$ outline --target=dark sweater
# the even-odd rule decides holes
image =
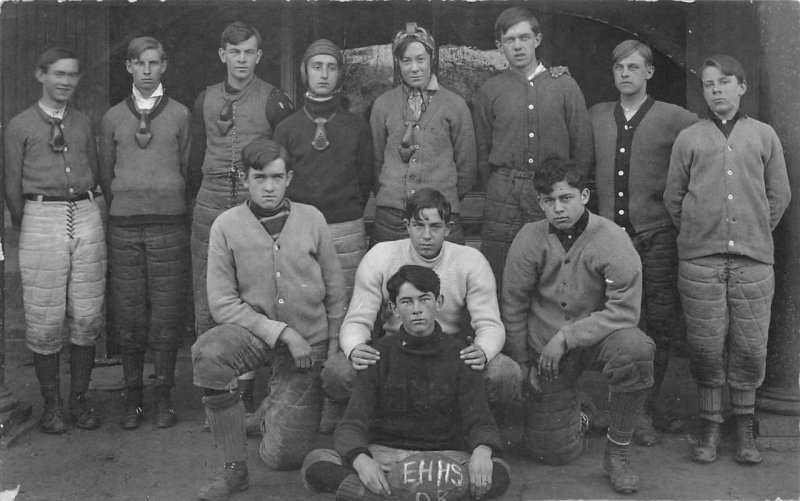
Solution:
[[[398,334],[377,339],[373,346],[380,351],[381,357],[377,364],[356,374],[352,396],[344,416],[334,434],[335,448],[348,465],[361,453],[369,454],[366,446],[373,443],[408,450],[464,450],[470,452],[480,444],[490,446],[495,456],[500,450],[499,432],[488,407],[482,373],[469,368],[459,359],[459,352],[465,345],[455,337],[443,334],[437,322],[435,333],[423,338],[410,336],[402,328]]]
[[[274,139],[288,150],[291,160],[293,176],[286,196],[295,201],[312,205],[321,211],[329,224],[355,220],[362,217],[374,179],[372,142],[368,124],[364,119],[342,108],[340,98],[336,97],[329,102],[319,103],[307,100],[304,107],[313,118],[327,118],[336,113],[325,126],[326,136],[331,145],[320,152],[312,147],[316,126],[302,108],[281,122],[275,129]]]

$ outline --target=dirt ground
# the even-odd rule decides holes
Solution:
[[[136,431],[122,431],[118,425],[122,399],[121,386],[122,372],[120,365],[95,369],[90,399],[103,421],[102,428],[94,431],[73,430],[61,436],[45,436],[35,427],[18,437],[8,449],[0,451],[0,492],[21,485],[18,501],[97,500],[194,500],[196,490],[219,472],[220,460],[209,433],[202,430],[204,415],[198,390],[191,385],[191,363],[187,348],[183,347],[179,356],[175,405],[180,420],[173,429],[158,429],[148,420]],[[652,448],[632,447],[632,462],[642,478],[640,492],[625,499],[666,499],[681,500],[712,499],[739,500],[800,499],[800,453],[763,450],[764,462],[756,467],[742,467],[733,460],[733,436],[725,435],[720,459],[710,466],[691,463],[689,452],[698,425],[693,416],[694,394],[685,359],[673,358],[663,397],[667,410],[677,421],[676,433],[664,434],[663,444]],[[516,445],[521,437],[521,412],[513,409],[501,430],[508,444],[506,456],[512,468],[512,487],[501,500],[579,499],[620,499],[611,489],[602,469],[603,436],[593,434],[583,455],[572,464],[560,467],[544,466],[523,457]],[[277,472],[268,470],[258,458],[259,438],[249,438],[248,445],[251,486],[248,491],[235,495],[231,501],[280,500],[325,500],[333,496],[310,494],[304,490],[297,471]],[[26,354],[12,354],[6,364],[7,382],[18,399],[33,404],[34,420],[41,414],[41,403],[33,369]],[[606,393],[599,375],[589,373],[582,383],[598,405],[603,405]],[[331,436],[319,436],[319,446],[331,446]],[[262,393],[266,385],[259,382],[256,391]],[[66,393],[68,377],[65,373],[63,389]]]

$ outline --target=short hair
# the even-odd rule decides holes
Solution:
[[[161,43],[153,37],[147,36],[137,37],[130,41],[127,47],[127,60],[136,60],[140,57],[142,53],[148,50],[154,50],[158,52],[162,62],[166,60],[166,53]]]
[[[502,36],[513,26],[521,22],[528,21],[534,34],[542,33],[538,19],[527,9],[519,7],[512,7],[503,11],[498,17],[494,26],[494,32],[495,40],[500,41]]]
[[[47,74],[50,66],[59,60],[66,59],[74,59],[78,61],[80,69],[80,62],[75,52],[67,48],[56,46],[47,49],[40,57],[37,63],[37,69]]]
[[[551,194],[553,185],[559,182],[564,181],[572,187],[582,191],[588,187],[587,177],[582,172],[579,163],[573,160],[557,158],[550,158],[545,160],[541,166],[535,171],[533,182],[535,190],[541,195]]]
[[[242,172],[247,176],[252,168],[259,170],[263,169],[269,163],[280,158],[284,160],[287,173],[291,170],[290,158],[288,152],[284,147],[273,140],[265,136],[260,136],[243,148],[242,153]]]
[[[440,295],[440,280],[437,274],[433,269],[417,265],[403,265],[387,282],[387,289],[390,302],[395,303],[400,289],[404,283],[408,283],[412,285],[421,292],[426,293],[432,293],[437,299]]]
[[[746,83],[746,74],[744,68],[739,61],[732,57],[727,55],[715,55],[705,59],[700,69],[700,76],[702,82],[702,72],[708,67],[716,67],[723,75],[736,77],[739,83]]]
[[[261,50],[262,42],[262,38],[257,29],[240,21],[236,21],[226,26],[220,38],[220,48],[225,49],[228,44],[237,45],[253,37],[256,37],[257,48]]]
[[[612,53],[612,62],[617,63],[634,53],[639,53],[643,58],[647,66],[653,66],[653,53],[651,48],[638,40],[628,39],[618,44],[614,49]]]
[[[451,218],[451,206],[448,200],[439,191],[429,188],[422,188],[412,195],[407,200],[404,217],[410,221],[416,219],[420,219],[421,212],[426,209],[436,209],[441,218],[445,223],[449,223]]]

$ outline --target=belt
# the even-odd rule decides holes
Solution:
[[[94,200],[94,198],[98,195],[91,191],[71,197],[45,195],[31,194],[25,194],[26,200],[41,202],[75,202],[90,199]]]
[[[534,175],[533,171],[525,171],[517,169],[513,169],[506,167],[497,167],[494,172],[500,175],[526,179],[532,179]]]

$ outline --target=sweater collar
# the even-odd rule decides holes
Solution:
[[[447,240],[444,242],[440,251],[435,257],[428,259],[420,255],[418,251],[414,248],[410,238],[407,239],[409,257],[413,264],[415,264],[431,268],[434,268],[444,259],[445,249],[448,244]]]
[[[413,336],[407,333],[402,325],[398,332],[401,349],[406,353],[410,355],[427,357],[437,355],[442,352],[444,348],[443,343],[443,337],[444,335],[438,322],[435,322],[433,333],[426,337]]]
[[[324,100],[315,100],[308,97],[308,92],[304,101],[304,107],[312,118],[317,118],[321,117],[326,118],[339,109],[341,105],[341,96],[338,94],[333,95],[330,99]]]

